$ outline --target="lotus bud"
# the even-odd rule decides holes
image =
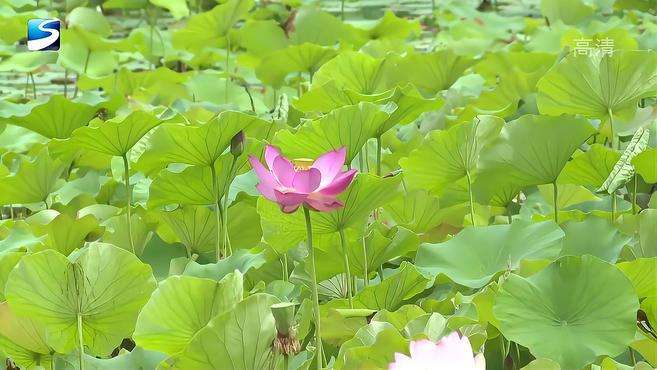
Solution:
[[[235,157],[237,157],[241,155],[244,151],[245,135],[243,131],[239,131],[231,140],[230,149],[231,154]]]

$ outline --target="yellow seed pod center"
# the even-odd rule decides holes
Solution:
[[[307,170],[310,168],[314,161],[313,159],[303,158],[293,159],[294,169],[297,171],[303,170]]]

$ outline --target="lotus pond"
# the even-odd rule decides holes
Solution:
[[[321,0],[0,0],[0,369],[91,370],[266,370],[326,369],[345,370],[648,370],[657,366],[657,228],[657,3],[652,0]]]

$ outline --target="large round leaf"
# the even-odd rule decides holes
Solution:
[[[136,326],[134,336],[135,340],[140,346],[172,355],[183,350],[198,331],[205,327],[212,318],[231,309],[242,300],[243,292],[243,279],[239,271],[228,275],[218,282],[213,280],[186,276],[172,276],[162,282],[140,314]]]
[[[275,321],[270,308],[272,304],[278,303],[279,299],[267,294],[256,294],[246,298],[232,309],[212,319],[209,324],[195,335],[192,341],[182,353],[173,357],[161,366],[165,368],[178,369],[182,370],[191,369],[241,370],[266,369],[273,357],[272,350],[272,342],[276,335]]]
[[[504,174],[505,178],[520,186],[526,186],[543,184],[555,182],[561,171],[576,149],[590,136],[595,132],[593,126],[585,119],[566,116],[554,117],[531,115],[526,115],[507,124],[502,130],[499,138],[483,151],[481,155],[481,167],[483,171],[490,171]]]
[[[605,219],[596,217],[590,217],[581,222],[571,221],[563,225],[565,236],[563,243],[562,255],[580,255],[589,254],[609,262],[615,263],[619,256],[623,247],[631,240],[631,237],[622,233]]]
[[[149,147],[139,160],[140,167],[147,171],[161,168],[170,163],[181,163],[195,165],[211,166],[229,146],[232,138],[240,131],[244,131],[247,136],[253,136],[261,128],[268,126],[267,122],[252,115],[234,111],[224,111],[216,118],[200,126],[177,124],[161,124],[149,139]]]
[[[75,129],[85,125],[96,115],[98,108],[84,103],[76,102],[70,100],[61,95],[54,95],[45,103],[38,105],[31,109],[28,114],[21,116],[13,116],[3,122],[24,127],[49,138],[57,138],[64,139],[69,137]]]
[[[636,109],[640,98],[657,94],[657,71],[654,66],[657,65],[657,54],[653,51],[629,51],[615,50],[612,56],[591,55],[593,56],[569,55],[544,75],[538,83],[538,91],[537,104],[541,113],[552,115],[569,114],[578,114],[594,118],[607,118],[610,112],[614,117],[621,115],[630,118]]]
[[[61,186],[63,182],[59,178],[64,169],[64,165],[59,160],[51,158],[47,149],[42,149],[32,162],[24,158],[19,169],[15,174],[1,178],[0,185],[0,204],[4,205],[22,203],[30,203],[43,202],[49,197],[47,196]]]
[[[356,105],[352,105],[333,110],[325,116],[318,120],[309,122],[300,127],[296,133],[287,130],[279,131],[276,135],[274,142],[288,156],[292,158],[315,158],[326,152],[343,147],[347,147],[346,164],[350,163],[369,139],[376,137],[380,130],[388,121],[394,109],[390,109],[390,106],[382,106],[367,102],[363,102]]]
[[[39,365],[49,370],[51,369],[50,364],[52,349],[47,345],[45,328],[32,318],[28,317],[17,316],[9,307],[7,303],[3,302],[0,306],[0,347],[16,365],[26,368],[31,368]]]
[[[615,266],[591,256],[567,256],[559,259],[535,275],[525,279],[512,273],[501,286],[492,311],[500,323],[500,329],[506,338],[527,347],[537,357],[549,358],[559,363],[562,369],[580,369],[602,355],[616,356],[624,351],[633,340],[636,330],[636,312],[638,308],[638,301],[631,283]]]
[[[476,166],[482,148],[495,138],[504,124],[504,120],[494,116],[481,116],[470,122],[456,125],[448,130],[438,130],[432,132],[419,148],[412,151],[409,157],[400,160],[400,165],[404,171],[404,175],[410,186],[422,189],[428,189],[438,192],[454,182],[471,175]]]
[[[255,71],[257,77],[265,83],[278,87],[282,85],[287,75],[293,72],[307,72],[313,74],[326,62],[336,55],[335,49],[309,43],[305,43],[300,45],[291,45],[286,48],[275,51],[264,57]]]
[[[104,121],[91,121],[95,125],[82,127],[74,131],[73,136],[74,142],[80,146],[93,151],[115,156],[123,156],[147,133],[153,128],[157,126],[161,121],[151,114],[141,111],[134,111],[126,117]]]
[[[79,317],[82,322],[83,340],[88,351],[96,355],[108,356],[123,339],[131,335],[139,311],[148,299],[156,284],[149,266],[142,263],[133,254],[114,246],[106,244],[95,244],[68,258],[52,249],[25,256],[14,269],[10,275],[6,285],[5,295],[12,311],[30,317],[44,325],[48,334],[47,343],[58,352],[67,353],[73,350],[78,342],[77,326]]]
[[[555,257],[558,253],[564,233],[554,222],[550,221],[533,224],[523,220],[519,220],[510,225],[495,225],[483,227],[471,227],[463,230],[453,238],[445,242],[436,244],[426,243],[421,245],[416,256],[416,265],[421,269],[435,275],[442,273],[459,284],[474,288],[480,288],[487,284],[496,273],[508,269],[516,269],[522,259]]]

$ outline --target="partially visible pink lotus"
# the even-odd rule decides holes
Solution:
[[[248,158],[260,181],[256,187],[263,196],[279,204],[283,212],[290,213],[295,211],[302,205],[306,205],[310,208],[319,211],[329,211],[343,206],[342,202],[336,199],[351,183],[356,173],[355,169],[342,171],[346,155],[346,147],[325,153],[311,163],[306,160],[298,161],[296,165],[280,153],[280,149],[267,144],[265,151],[266,169],[254,155]]]
[[[466,335],[462,337],[456,332],[453,332],[436,343],[428,340],[421,340],[410,342],[410,357],[400,353],[395,353],[395,361],[389,365],[388,370],[485,370],[485,360],[482,354],[474,356],[470,343]]]

